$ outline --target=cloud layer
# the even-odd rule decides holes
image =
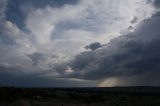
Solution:
[[[123,1],[115,0],[75,0],[77,1],[72,0],[60,1],[56,0],[52,1],[48,0],[47,1],[41,0],[37,2],[29,0],[27,2],[24,0],[17,0],[13,1],[9,0],[1,0],[0,3],[0,50],[0,64],[1,76],[11,76],[11,79],[6,79],[6,77],[1,77],[1,81],[11,85],[13,79],[19,79],[14,81],[13,85],[16,85],[15,81],[17,81],[23,77],[25,79],[17,85],[21,85],[24,80],[37,78],[33,85],[42,80],[47,83],[46,86],[52,85],[51,80],[55,86],[63,86],[63,83],[59,85],[58,82],[67,82],[71,86],[88,86],[96,86],[99,81],[108,78],[115,78],[140,75],[145,76],[152,72],[157,73],[158,68],[159,46],[158,47],[159,39],[159,29],[158,31],[159,16],[154,14],[159,10],[157,1],[151,0],[127,0]],[[43,84],[38,83],[36,84],[45,85],[43,82]],[[152,53],[153,51],[157,51],[156,53]],[[17,75],[20,71],[21,75]],[[125,82],[126,85],[129,82]]]
[[[64,73],[64,76],[69,77],[77,77],[81,79],[96,80],[102,80],[106,78],[106,80],[99,85],[102,86],[113,86],[120,85],[118,86],[125,85],[159,85],[160,80],[158,76],[160,72],[159,73],[160,67],[160,52],[160,48],[159,44],[160,40],[160,32],[158,29],[160,24],[160,18],[159,13],[155,14],[151,19],[145,20],[143,24],[134,32],[118,37],[110,41],[110,43],[106,45],[95,51],[92,51],[84,52],[76,56],[74,60],[67,64],[72,68],[73,72],[69,74]]]

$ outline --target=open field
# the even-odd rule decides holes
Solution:
[[[160,106],[160,88],[158,87],[124,87],[104,88],[21,88],[7,87],[4,87],[0,88],[0,106],[76,106],[126,106]]]

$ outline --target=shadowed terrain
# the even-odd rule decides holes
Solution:
[[[107,106],[105,105],[112,106],[159,106],[160,104],[160,88],[158,87],[120,87],[100,88],[23,88],[5,87],[1,87],[0,90],[0,106],[76,106]]]

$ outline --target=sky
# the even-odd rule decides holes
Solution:
[[[125,86],[160,86],[160,39],[160,0],[0,0],[0,84],[6,86],[29,87],[102,87]]]

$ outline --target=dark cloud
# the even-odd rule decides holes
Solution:
[[[14,0],[15,1],[11,0],[8,0],[7,7],[5,11],[5,16],[7,21],[8,20],[12,22],[18,26],[18,27],[22,29],[23,27],[24,29],[24,23],[25,17],[26,17],[21,8],[22,6],[21,7],[21,2],[25,0]],[[27,1],[29,0],[26,0]]]
[[[5,10],[6,2],[5,0],[1,0],[0,3],[0,20],[4,14],[3,14]]]
[[[54,8],[59,8],[67,4],[71,4],[72,5],[77,4],[79,0],[8,0],[7,7],[5,12],[6,16],[6,19],[14,23],[21,29],[26,30],[25,28],[25,24],[24,22],[26,18],[26,14],[24,10],[28,10],[32,7],[31,6],[35,8],[45,8],[47,6],[56,7]]]
[[[17,27],[11,22],[7,20],[5,12],[7,7],[8,1],[6,0],[1,0],[0,3],[0,44],[3,45],[12,45],[16,43],[15,41],[16,35],[16,34],[18,31]]]
[[[74,60],[70,62],[70,66],[74,71],[73,73],[69,74],[64,74],[64,76],[76,78],[86,79],[93,80],[98,80],[108,78],[117,77],[117,78],[121,77],[122,79],[127,77],[128,81],[123,81],[130,84],[143,84],[156,85],[156,82],[160,82],[160,78],[157,77],[156,74],[159,74],[160,66],[160,30],[158,30],[160,21],[160,17],[156,15],[151,18],[152,19],[145,20],[141,26],[135,32],[125,35],[119,37],[115,39],[111,40],[111,42],[105,46],[104,45],[101,49],[95,50],[97,51],[84,52],[76,56]],[[143,81],[139,83],[138,79],[143,79]],[[149,82],[149,79],[153,79],[151,80]],[[133,83],[133,82],[137,82],[138,83]],[[128,79],[131,78],[132,76],[132,79]]]
[[[24,87],[75,87],[86,86],[84,87],[90,86],[88,87],[93,86],[97,86],[92,83],[90,83],[86,81],[77,81],[66,79],[59,79],[44,77],[33,75],[32,74],[28,75],[14,75],[3,73],[4,74],[0,74],[1,85],[2,84],[4,86],[9,86]]]
[[[160,6],[160,1],[159,0],[155,0],[154,3],[154,4],[158,9]]]
[[[34,53],[32,54],[28,54],[27,56],[33,61],[33,65],[37,65],[41,62],[46,60],[47,57],[48,56],[42,53]]]
[[[84,48],[88,49],[95,50],[101,47],[102,47],[101,43],[97,42],[93,43],[92,43]]]
[[[47,76],[44,75],[47,73],[49,72],[39,73],[40,72],[32,73],[24,73],[21,71],[25,71],[24,72],[27,70],[28,71],[29,69],[24,68],[17,65],[1,64],[0,65],[0,84],[3,86],[7,86],[30,87],[70,87],[75,86],[73,87],[88,86],[96,86],[96,83],[95,83],[88,81],[79,80],[65,79],[59,79]]]

